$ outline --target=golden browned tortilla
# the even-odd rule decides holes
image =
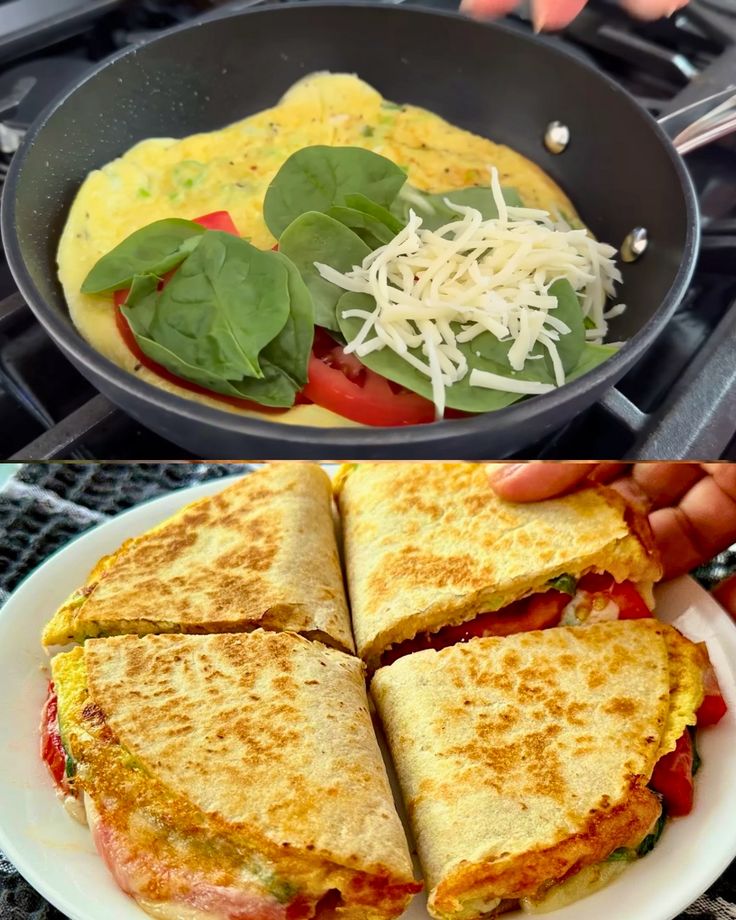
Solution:
[[[208,918],[235,915],[262,920],[323,917],[318,906],[326,896],[338,920],[381,920],[401,915],[416,886],[407,845],[369,715],[362,664],[355,658],[293,634],[258,631],[241,635],[119,637],[93,640],[52,660],[52,671],[58,695],[62,737],[77,767],[71,784],[75,793],[83,792],[96,843],[122,886],[155,916]],[[286,910],[293,904],[302,905],[297,913]]]
[[[285,462],[272,464],[243,478],[214,495],[191,503],[155,528],[124,543],[116,552],[101,559],[82,588],[74,592],[56,613],[43,633],[44,645],[60,645],[90,637],[125,633],[182,632],[190,633],[233,632],[255,628],[288,629],[323,640],[348,652],[354,649],[334,529],[330,479],[316,463]]]
[[[388,104],[377,91],[354,75],[321,73],[308,76],[291,88],[273,108],[259,112],[220,130],[179,139],[147,139],[86,178],[73,203],[58,248],[59,275],[73,321],[88,342],[117,365],[162,389],[210,406],[279,423],[324,426],[357,426],[353,422],[313,405],[300,405],[278,415],[255,413],[185,390],[139,365],[116,329],[112,295],[81,295],[80,286],[95,262],[132,232],[156,220],[169,217],[193,219],[218,210],[229,210],[240,233],[259,248],[268,249],[275,243],[262,218],[262,204],[267,187],[285,160],[296,151],[310,145],[358,146],[380,153],[407,169],[409,182],[423,190],[440,191],[490,183],[490,165],[497,166],[502,184],[515,187],[528,206],[561,211],[573,218],[577,213],[566,195],[538,166],[514,150],[468,132],[421,108]]]
[[[370,688],[385,728],[415,834],[429,892],[429,911],[437,920],[473,920],[493,910],[499,902],[537,896],[566,875],[601,862],[616,848],[638,846],[660,814],[659,798],[646,787],[662,749],[676,676],[671,676],[668,647],[673,628],[647,618],[526,633],[504,638],[480,638],[444,649],[409,655],[376,672]]]
[[[562,498],[528,504],[503,502],[490,487],[488,464],[395,462],[354,464],[340,475],[338,484],[346,569],[357,650],[372,668],[390,645],[500,608],[530,594],[545,590],[549,580],[566,573],[578,577],[589,571],[610,572],[617,581],[630,580],[643,584],[645,596],[662,571],[646,520],[639,519],[616,492],[596,486]]]

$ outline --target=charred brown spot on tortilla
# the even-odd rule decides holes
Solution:
[[[115,553],[98,563],[86,593],[86,601],[71,612],[82,641],[85,630],[102,635],[161,632],[205,633],[246,631],[261,627],[313,633],[327,643],[353,652],[353,644],[335,540],[329,477],[315,464],[275,463],[247,476],[217,494],[188,506],[153,530],[125,542]]]
[[[477,579],[477,561],[467,554],[450,556],[434,556],[415,546],[409,546],[398,552],[387,556],[386,568],[375,572],[368,583],[370,591],[380,594],[386,590],[395,579],[399,579],[406,585],[423,585],[429,583],[441,583],[448,579],[472,582]]]
[[[93,725],[102,725],[105,720],[105,714],[97,704],[92,702],[87,702],[82,710],[82,718]]]
[[[369,800],[376,792],[378,749],[372,762],[365,744],[372,735],[363,686],[363,667],[356,659],[288,633],[261,633],[204,637],[201,645],[183,635],[91,640],[83,649],[91,687],[102,691],[115,720],[119,718],[127,733],[137,723],[131,739],[121,738],[124,749],[109,744],[105,726],[91,725],[92,741],[85,741],[83,754],[85,788],[97,803],[107,831],[134,845],[134,851],[125,850],[126,866],[147,875],[143,893],[154,900],[164,899],[193,876],[224,887],[242,884],[243,866],[270,870],[270,860],[279,858],[298,890],[305,877],[312,886],[308,897],[297,897],[287,917],[329,917],[336,898],[346,898],[348,907],[398,904],[403,910],[407,895],[421,887],[413,882],[407,853],[405,871],[397,870],[395,857],[376,862],[377,882],[367,872],[353,894],[349,884],[365,861],[365,853],[357,840],[332,865],[330,852],[335,834],[321,837],[322,823],[309,825],[315,801],[333,804],[339,828],[344,826],[346,804],[365,790]],[[239,759],[232,765],[233,795],[268,760],[270,777],[280,790],[265,803],[256,825],[246,819],[239,825],[209,797],[219,785],[207,780],[206,811],[200,811],[190,785],[201,777],[203,755],[208,765],[221,763],[228,752]],[[339,717],[337,763],[327,774],[309,767],[314,796],[305,793],[304,775],[294,767],[296,752],[303,752],[305,740],[325,713],[323,683],[332,686],[335,710],[325,714]],[[386,782],[382,800],[371,811],[375,841],[394,836],[400,847],[405,847]],[[132,656],[139,681],[135,706],[129,707],[126,656]],[[193,680],[203,707],[195,713],[178,688]],[[316,910],[324,893],[323,867],[336,882],[323,910]],[[159,782],[173,766],[187,776],[187,782]],[[309,764],[315,765],[326,752],[317,737]],[[159,866],[176,870],[150,874],[151,853]],[[211,704],[215,706],[219,718],[201,718]],[[169,699],[160,692],[168,682]],[[281,830],[270,840],[269,828]],[[148,738],[141,751],[136,742]],[[173,789],[188,789],[180,797]],[[214,675],[220,686],[210,686]],[[308,658],[294,657],[295,650]],[[239,691],[232,695],[232,681]],[[194,733],[196,744],[187,743]]]
[[[637,710],[638,706],[635,700],[628,698],[621,697],[609,701],[606,705],[606,711],[608,712],[625,716],[633,715]]]

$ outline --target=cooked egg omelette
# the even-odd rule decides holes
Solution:
[[[58,249],[59,275],[74,324],[91,345],[122,368],[163,389],[216,408],[277,422],[315,426],[358,426],[353,422],[314,405],[300,405],[276,415],[243,410],[183,389],[138,364],[117,330],[112,295],[82,295],[79,288],[93,265],[132,232],[159,219],[173,217],[191,219],[220,210],[228,210],[241,234],[261,249],[271,248],[275,242],[262,217],[263,198],[270,182],[287,158],[301,148],[314,145],[359,146],[383,155],[408,170],[408,182],[422,190],[434,192],[489,183],[489,166],[497,167],[502,185],[515,187],[527,206],[559,211],[576,218],[575,209],[563,192],[538,166],[510,148],[472,134],[421,108],[387,102],[378,92],[354,75],[317,73],[297,82],[276,106],[217,131],[182,138],[143,140],[118,159],[88,175],[73,203]]]

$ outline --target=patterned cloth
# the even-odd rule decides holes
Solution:
[[[173,463],[169,464],[30,464],[21,468],[0,493],[0,602],[47,557],[85,530],[132,506],[151,499],[163,493],[250,469],[246,465]],[[64,915],[50,905],[26,883],[0,852],[0,920],[65,920]],[[711,889],[681,915],[682,920],[736,920],[736,866],[735,862]],[[706,589],[736,569],[736,552],[733,548],[694,573]]]

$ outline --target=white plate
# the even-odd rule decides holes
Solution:
[[[77,538],[45,562],[15,591],[0,613],[0,846],[26,879],[53,904],[74,920],[141,920],[144,916],[134,903],[118,889],[94,849],[88,831],[67,816],[58,801],[38,753],[37,727],[46,687],[45,657],[39,643],[40,630],[58,605],[79,585],[100,556],[116,549],[124,539],[140,534],[191,500],[223,489],[222,480],[170,494],[137,507]],[[555,913],[555,920],[670,920],[697,898],[726,868],[736,854],[736,770],[736,626],[714,600],[691,579],[681,578],[657,590],[658,612],[663,620],[677,623],[690,638],[706,641],[730,710],[718,726],[701,732],[699,746],[704,763],[696,781],[696,804],[691,816],[671,822],[656,849],[601,892]],[[428,917],[421,897],[416,898],[405,920],[424,920]]]

